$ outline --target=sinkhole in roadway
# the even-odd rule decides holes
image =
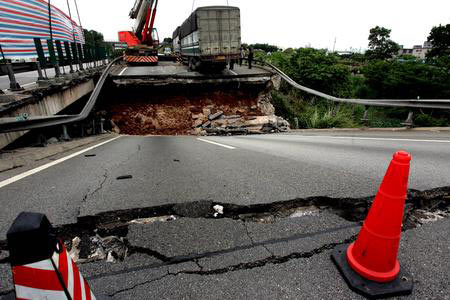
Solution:
[[[287,122],[275,116],[275,110],[271,102],[271,85],[270,81],[264,85],[246,86],[229,86],[225,85],[196,87],[191,85],[179,86],[167,86],[159,87],[144,85],[123,85],[119,87],[109,86],[102,94],[96,109],[96,113],[103,116],[107,121],[105,125],[107,129],[123,134],[136,135],[205,135],[207,129],[222,128],[228,130],[245,128],[245,132],[260,132],[266,123],[282,122],[285,127],[290,126]]]

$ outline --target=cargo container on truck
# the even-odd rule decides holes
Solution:
[[[190,70],[209,70],[220,71],[224,69],[228,63],[233,63],[239,59],[241,43],[240,11],[239,7],[221,6],[198,7],[181,26],[177,28],[173,34],[174,51],[181,56],[184,63],[189,65]]]

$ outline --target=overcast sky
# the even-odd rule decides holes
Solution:
[[[246,43],[268,43],[277,45],[285,48],[311,46],[317,48],[327,48],[332,49],[336,37],[336,50],[363,49],[367,48],[367,40],[369,29],[377,25],[392,29],[391,37],[396,42],[407,47],[424,43],[432,27],[436,25],[450,23],[450,0],[411,0],[407,1],[391,0],[241,0],[228,0],[230,5],[237,6],[241,8],[242,41]],[[129,19],[128,14],[133,5],[135,0],[77,0],[80,12],[82,24],[84,28],[96,30],[103,33],[106,40],[117,40],[117,32],[123,30],[130,30],[135,21]],[[178,26],[188,17],[192,9],[193,0],[159,0],[156,24],[161,40],[165,37],[171,37],[173,31]],[[222,5],[226,4],[227,0],[195,0],[195,6]],[[53,4],[67,13],[66,0],[51,0]],[[72,16],[77,21],[73,0],[69,0],[72,4]]]

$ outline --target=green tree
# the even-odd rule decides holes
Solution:
[[[164,44],[168,45],[172,45],[173,41],[173,39],[168,37],[166,38],[164,38],[163,43]]]
[[[432,28],[427,40],[432,44],[432,48],[427,54],[427,61],[439,66],[443,67],[446,69],[450,69],[450,24],[444,25],[446,26],[441,25]]]
[[[369,59],[381,59],[383,60],[391,58],[398,53],[400,48],[398,44],[391,40],[390,37],[391,30],[383,27],[377,26],[371,29],[370,28],[370,33],[368,38],[369,42],[369,50],[365,53]]]
[[[259,43],[255,43],[257,44],[253,44],[249,45],[249,47],[254,49],[257,50],[257,49],[262,50],[267,53],[269,52],[274,53],[272,52],[276,52],[281,49],[274,45],[270,45],[266,43],[263,44]]]
[[[94,47],[95,46],[103,46],[104,42],[104,38],[103,34],[98,32],[94,30],[88,30],[84,29],[83,32],[84,32],[85,42],[86,44]]]
[[[366,79],[366,83],[371,91],[368,94],[375,98],[414,99],[418,97],[425,98],[446,99],[450,98],[450,74],[445,70],[434,66],[411,60],[402,62],[396,61],[372,61],[362,70]]]
[[[340,64],[337,56],[333,54],[329,54],[324,50],[318,50],[310,48],[295,49],[291,52],[276,52],[271,56],[269,61],[279,67],[285,72],[294,80],[301,84],[314,89],[337,96],[349,96],[351,92],[351,73],[349,68]]]

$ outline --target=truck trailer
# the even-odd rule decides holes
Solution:
[[[176,29],[173,34],[174,52],[182,58],[183,63],[189,65],[190,70],[217,71],[222,71],[228,63],[232,64],[239,59],[241,42],[240,9],[237,7],[223,6],[210,6],[206,7],[199,7],[185,20],[183,24]]]

